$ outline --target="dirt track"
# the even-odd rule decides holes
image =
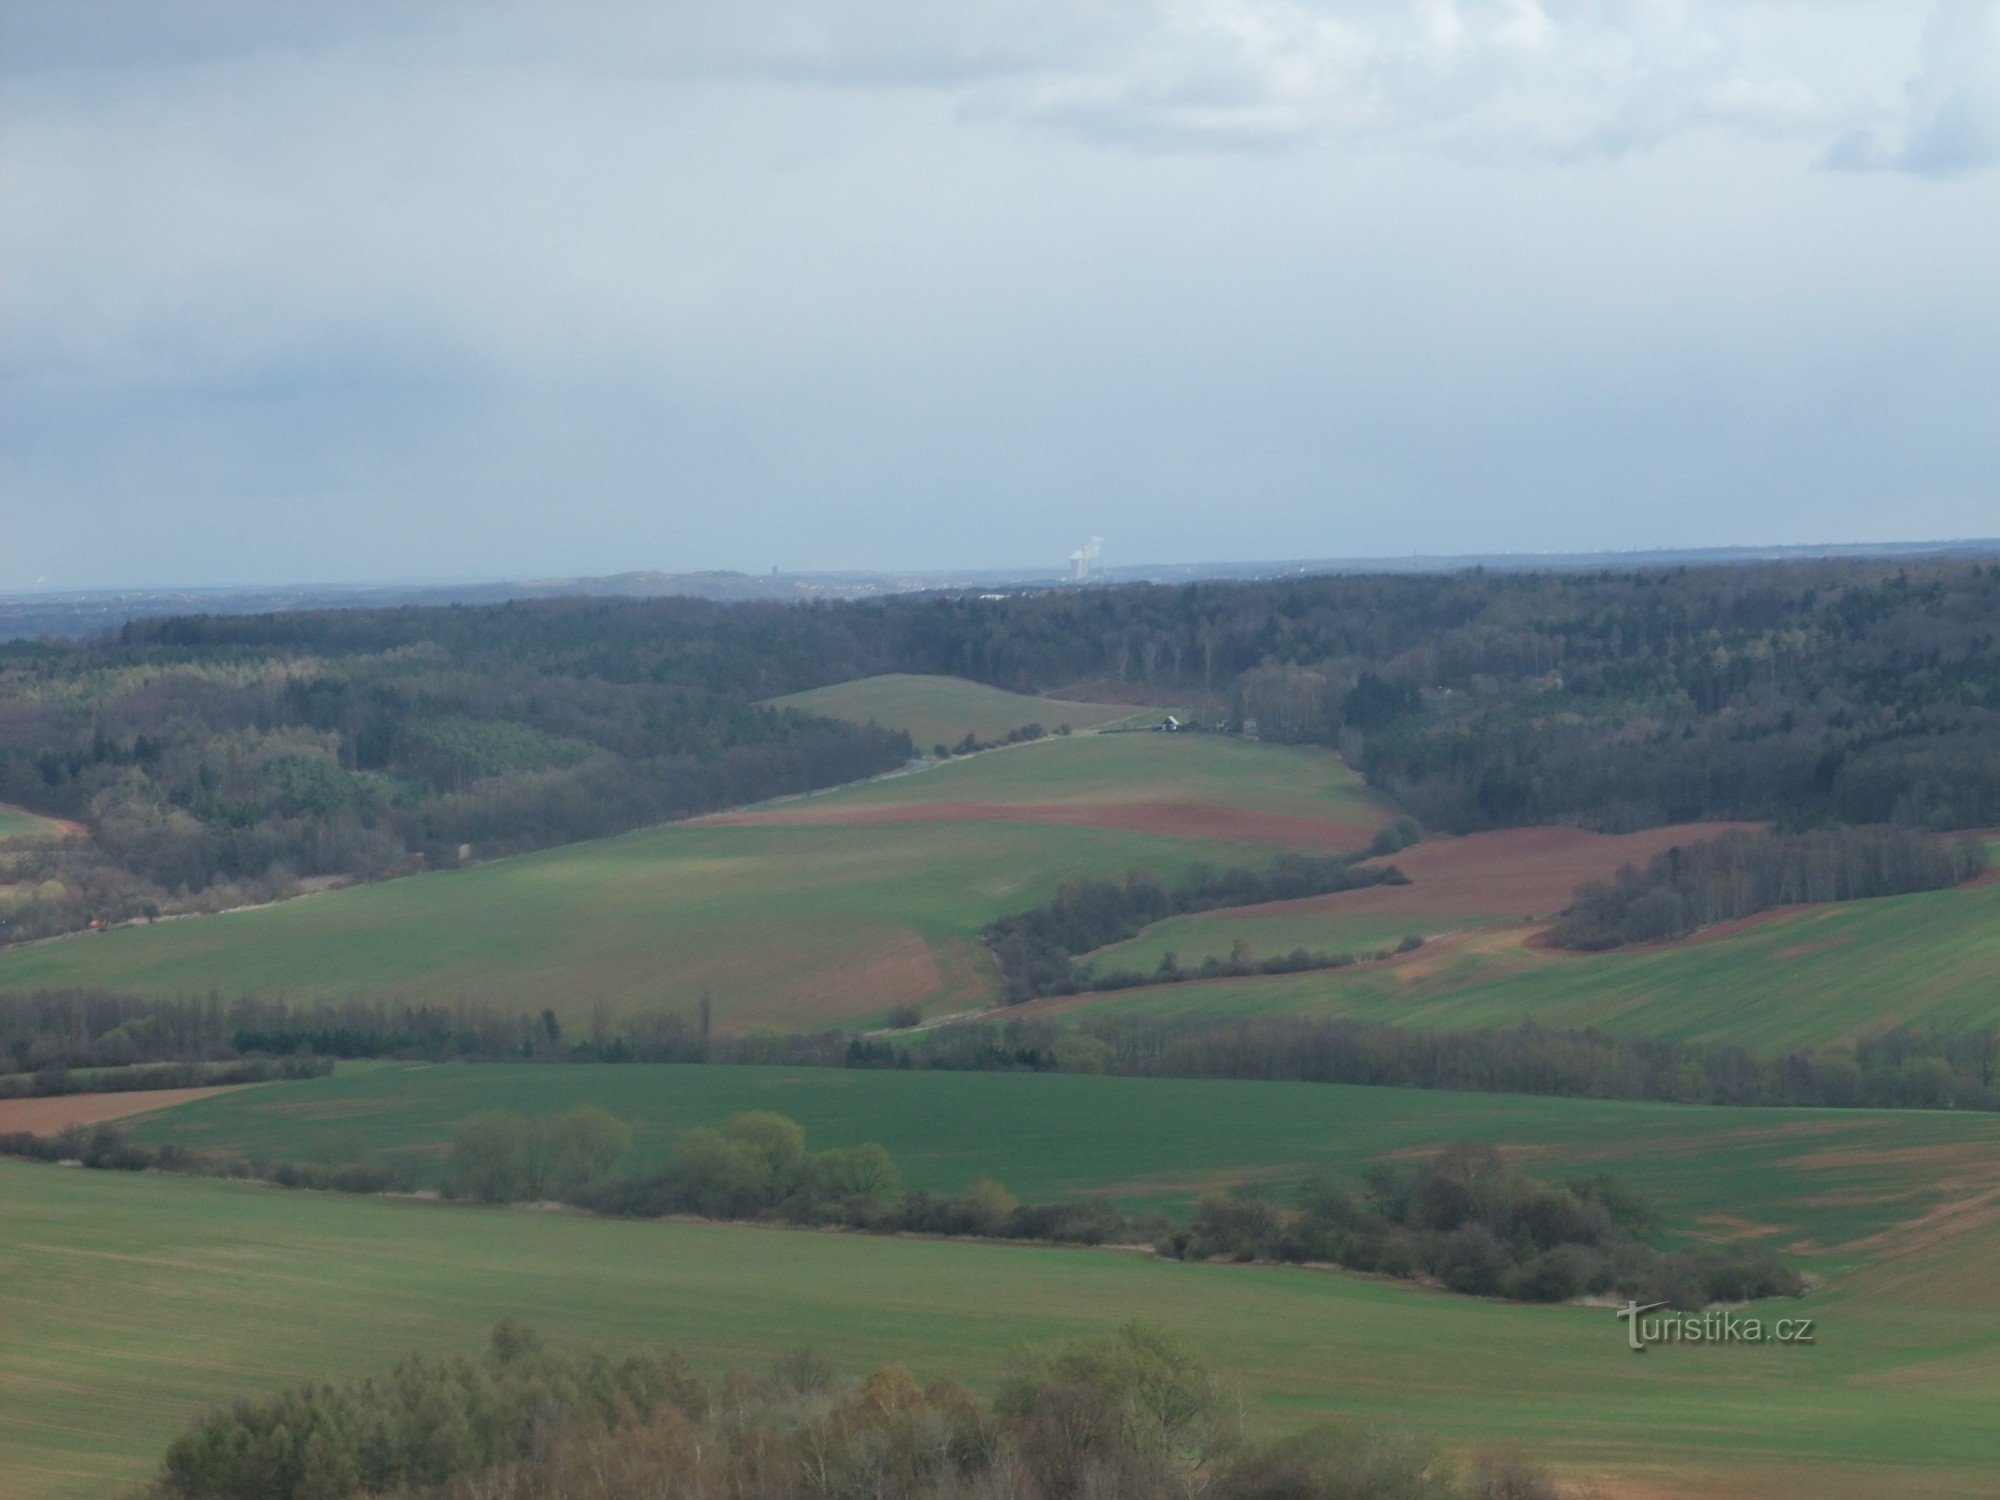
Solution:
[[[228,1086],[86,1094],[0,1100],[0,1133],[24,1131],[40,1135],[54,1134],[72,1126],[91,1125],[145,1113],[229,1091]]]

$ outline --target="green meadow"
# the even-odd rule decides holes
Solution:
[[[1279,844],[1149,831],[1142,815],[1119,827],[1079,827],[1045,820],[938,822],[932,809],[947,803],[1193,801],[1208,807],[1315,819],[1318,827],[1356,826],[1363,841],[1375,803],[1340,760],[1324,752],[1137,733],[1074,737],[1012,748],[769,809],[761,818],[841,817],[854,808],[911,810],[911,823],[688,822],[453,871],[316,894],[265,908],[132,927],[0,952],[0,989],[79,986],[166,997],[219,993],[317,1001],[396,998],[554,1011],[572,1025],[587,1024],[600,1004],[614,1020],[663,1009],[689,1011],[704,992],[713,998],[718,1024],[804,1026],[871,1020],[904,1003],[958,1010],[984,1000],[975,934],[992,917],[1042,902],[1072,875],[1115,877],[1143,868],[1169,878],[1197,859],[1225,865],[1269,858]]]
[[[824,809],[921,807],[955,803],[1101,807],[1182,805],[1285,816],[1357,828],[1356,849],[1365,846],[1374,827],[1392,812],[1340,758],[1317,748],[1256,743],[1215,735],[1171,735],[1137,732],[1056,738],[955,760],[910,777],[888,777],[788,803],[783,807]]]
[[[1898,1226],[1966,1198],[1968,1180],[2000,1189],[2000,1116],[1947,1112],[1721,1108],[1327,1085],[1091,1076],[741,1067],[522,1064],[350,1067],[324,1079],[256,1086],[174,1107],[135,1124],[138,1139],[230,1154],[317,1161],[359,1147],[409,1162],[434,1185],[453,1127],[478,1112],[501,1107],[535,1115],[595,1103],[634,1128],[631,1172],[661,1166],[680,1132],[749,1109],[772,1109],[800,1121],[816,1149],[878,1141],[895,1156],[908,1187],[950,1193],[979,1177],[995,1177],[1030,1202],[1107,1193],[1127,1208],[1185,1212],[1201,1194],[1252,1182],[1282,1192],[1316,1167],[1356,1179],[1369,1162],[1423,1153],[1460,1139],[1494,1142],[1528,1170],[1551,1179],[1605,1170],[1649,1195],[1674,1241],[1746,1237],[1787,1252],[1815,1276],[1839,1275],[1897,1244]]]
[[[924,1377],[953,1372],[982,1383],[1012,1347],[1089,1335],[1136,1317],[1177,1330],[1242,1387],[1254,1424],[1283,1430],[1330,1418],[1417,1423],[1461,1447],[1514,1443],[1577,1473],[1634,1486],[1672,1481],[1675,1493],[1805,1500],[1987,1495],[2000,1464],[2000,1329],[1994,1229],[1968,1233],[1763,1314],[1816,1318],[1812,1345],[1677,1346],[1634,1357],[1609,1309],[1491,1303],[1311,1269],[1165,1263],[1122,1252],[961,1243],[714,1225],[612,1222],[533,1212],[289,1193],[251,1185],[0,1163],[7,1232],[0,1243],[0,1491],[17,1500],[68,1500],[114,1493],[145,1476],[171,1434],[206,1405],[241,1394],[377,1371],[407,1351],[473,1350],[501,1316],[521,1317],[560,1341],[681,1346],[702,1370],[755,1365],[809,1343],[850,1371],[898,1361]]]
[[[979,741],[992,742],[1028,724],[1038,723],[1051,732],[1066,723],[1074,730],[1157,717],[1155,711],[1018,694],[961,678],[907,674],[885,674],[773,698],[771,704],[827,717],[907,731],[920,752],[929,752],[936,743],[957,744],[969,732]]]

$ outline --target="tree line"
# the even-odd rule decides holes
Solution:
[[[994,920],[982,930],[982,937],[997,963],[1006,1000],[1012,1004],[1043,996],[1128,987],[1149,982],[1146,974],[1122,971],[1105,973],[1071,962],[1075,957],[1136,935],[1145,927],[1168,916],[1319,895],[1377,885],[1410,883],[1395,867],[1361,863],[1361,856],[1312,856],[1288,852],[1264,867],[1194,865],[1170,885],[1139,871],[1120,881],[1086,878],[1065,881],[1050,902]],[[1276,961],[1266,972],[1337,966],[1341,958],[1303,953]]]
[[[2000,1027],[1889,1026],[1846,1043],[1760,1054],[1731,1043],[1674,1041],[1538,1025],[1436,1031],[1347,1019],[1096,1016],[1072,1024],[1030,1016],[965,1022],[888,1038],[840,1032],[715,1034],[697,1017],[666,1010],[571,1037],[553,1017],[462,1005],[351,1001],[325,1006],[254,1000],[157,1001],[85,991],[0,996],[0,1050],[22,1074],[49,1067],[100,1067],[114,1057],[125,1064],[259,1058],[386,1058],[432,1062],[667,1063],[823,1067],[1110,1072],[1135,1076],[1244,1078],[1728,1105],[2000,1110]]]
[[[899,1039],[850,1038],[841,1059],[850,1067],[917,1067],[976,1071],[1022,1069],[1165,1077],[1291,1081],[1738,1106],[2000,1110],[2000,1027],[1954,1031],[1934,1026],[1893,1026],[1846,1043],[1760,1055],[1731,1043],[1674,1041],[1523,1024],[1509,1028],[1421,1029],[1354,1020],[1277,1016],[1237,1018],[1127,1016],[1089,1018],[1073,1028],[1040,1018],[961,1023]],[[807,1038],[791,1060],[824,1058],[825,1038]]]
[[[1836,902],[1941,889],[1964,883],[1986,872],[1989,862],[1984,840],[1970,833],[1947,840],[1897,826],[1818,829],[1794,834],[1734,832],[1694,845],[1672,847],[1654,858],[1643,871],[1626,865],[1612,879],[1585,882],[1548,934],[1556,946],[1588,951],[1685,937],[1705,927],[1794,904]]]
[[[197,1152],[172,1141],[158,1145],[133,1141],[113,1124],[76,1126],[48,1135],[25,1131],[0,1133],[0,1156],[47,1163],[73,1163],[92,1170],[165,1173],[267,1183],[280,1188],[339,1192],[363,1195],[415,1191],[417,1181],[407,1164],[386,1162],[363,1150],[341,1161],[305,1162],[229,1156],[212,1152]]]
[[[228,1086],[275,1081],[291,1081],[330,1075],[334,1065],[332,1059],[313,1057],[252,1057],[236,1061],[184,1062],[93,1068],[79,1073],[60,1063],[46,1065],[29,1074],[0,1075],[0,1099]]]
[[[1610,1293],[1689,1308],[1800,1292],[1803,1283],[1774,1254],[1736,1246],[1663,1253],[1642,1238],[1657,1226],[1651,1209],[1634,1193],[1604,1173],[1552,1187],[1506,1166],[1492,1147],[1477,1142],[1448,1146],[1424,1163],[1373,1165],[1359,1193],[1326,1172],[1308,1178],[1291,1212],[1257,1190],[1206,1196],[1185,1226],[1158,1212],[1129,1217],[1107,1198],[1025,1205],[993,1178],[977,1179],[955,1196],[903,1190],[894,1157],[876,1142],[811,1153],[799,1123],[772,1111],[751,1111],[682,1134],[662,1170],[620,1177],[611,1170],[630,1139],[602,1110],[588,1108],[538,1119],[496,1112],[467,1121],[453,1135],[446,1167],[447,1193],[491,1202],[555,1199],[597,1212],[650,1219],[678,1214],[860,1230],[1080,1244],[1149,1244],[1169,1258],[1314,1262],[1435,1283],[1460,1293],[1546,1302]],[[599,1146],[595,1155],[559,1144],[580,1136]],[[535,1173],[532,1143],[539,1137],[550,1142]]]
[[[723,1494],[739,1500],[1195,1500],[1560,1500],[1569,1492],[1542,1469],[1513,1454],[1458,1460],[1432,1440],[1405,1428],[1325,1426],[1275,1441],[1250,1435],[1236,1393],[1178,1338],[1139,1324],[1051,1349],[1015,1351],[985,1401],[948,1376],[923,1385],[894,1365],[849,1382],[807,1348],[785,1355],[759,1375],[736,1371],[706,1382],[680,1353],[559,1353],[512,1320],[496,1327],[482,1356],[410,1357],[376,1378],[316,1384],[211,1410],[169,1445],[148,1500],[338,1500],[370,1494],[409,1500],[695,1500]]]

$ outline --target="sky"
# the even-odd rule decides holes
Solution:
[[[9,0],[0,10],[0,590],[551,577],[633,570],[1056,567],[1088,535],[1114,564],[2000,536],[2000,0],[573,0],[174,0]]]

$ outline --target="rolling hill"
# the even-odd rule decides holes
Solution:
[[[0,952],[0,989],[82,986],[153,996],[220,994],[331,1001],[375,997],[493,1004],[511,1011],[551,1008],[571,1026],[589,1025],[601,1005],[612,1020],[691,1007],[706,993],[722,1026],[814,1026],[879,1017],[898,1004],[962,1009],[985,996],[974,936],[992,917],[1044,901],[1065,878],[1146,869],[1170,878],[1192,862],[1257,863],[1283,848],[1362,847],[1386,811],[1339,759],[1325,752],[1204,737],[1139,734],[1053,738],[813,797],[457,870],[332,891],[262,908],[135,926]]]

